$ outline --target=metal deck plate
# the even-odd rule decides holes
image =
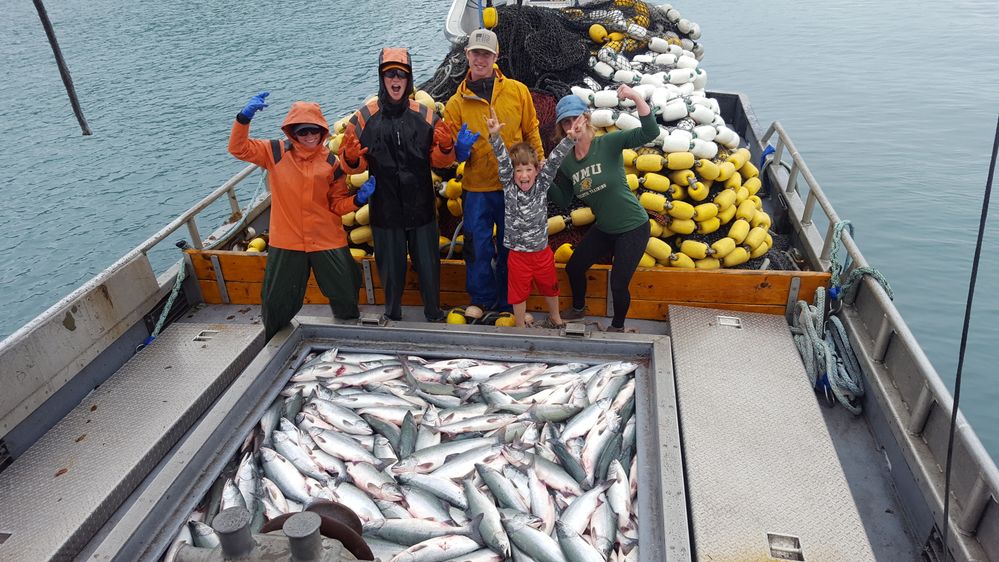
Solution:
[[[0,544],[0,560],[34,560],[67,559],[76,554],[179,439],[250,360],[259,346],[253,342],[262,336],[261,326],[205,324],[174,324],[168,327],[151,346],[137,354],[0,475],[0,536],[9,535]]]
[[[820,409],[783,316],[670,306],[670,316],[678,400],[696,558],[700,560],[875,560],[874,556]]]

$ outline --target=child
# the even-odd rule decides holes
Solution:
[[[541,168],[535,151],[528,143],[519,143],[512,146],[508,152],[499,133],[503,125],[493,112],[486,122],[490,135],[490,142],[498,160],[499,176],[504,192],[505,231],[503,245],[509,249],[508,266],[508,301],[512,304],[517,328],[525,326],[526,299],[530,296],[532,280],[536,285],[540,294],[545,297],[549,315],[542,328],[558,328],[564,326],[559,313],[559,291],[552,250],[548,245],[547,228],[547,192],[556,173],[564,158],[573,148],[578,131],[585,123],[575,123],[568,136],[559,143]]]

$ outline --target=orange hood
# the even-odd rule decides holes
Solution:
[[[282,130],[297,148],[301,149],[305,148],[298,141],[292,131],[292,125],[307,123],[316,125],[322,128],[324,132],[319,146],[324,146],[329,136],[329,126],[324,116],[318,103],[312,102],[296,101],[292,105],[281,126]]]

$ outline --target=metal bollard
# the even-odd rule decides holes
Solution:
[[[226,559],[239,558],[247,555],[254,549],[254,542],[251,535],[250,524],[252,516],[248,510],[242,507],[232,507],[221,512],[213,519],[212,526],[218,536],[223,553]]]
[[[291,559],[296,562],[310,562],[318,559],[322,549],[322,540],[320,534],[320,529],[322,521],[320,516],[313,512],[306,511],[295,514],[284,522],[283,530],[288,539],[291,553]]]

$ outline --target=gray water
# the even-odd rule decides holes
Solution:
[[[169,2],[93,0],[68,0],[47,5],[94,137],[81,137],[39,20],[30,1],[7,4],[0,25],[0,135],[7,147],[0,152],[0,338],[5,337],[165,225],[244,166],[225,152],[234,113],[258,90],[269,90],[272,106],[254,118],[253,131],[260,136],[275,135],[289,103],[302,98],[320,102],[330,121],[344,115],[375,91],[377,51],[383,46],[409,46],[418,82],[429,78],[449,46],[441,33],[448,0],[236,3],[211,0]],[[999,104],[999,4],[993,0],[960,0],[941,3],[889,1],[797,2],[790,0],[736,3],[711,1],[673,3],[684,16],[702,25],[710,89],[747,93],[763,127],[777,119],[785,126],[842,218],[853,221],[856,237],[868,261],[891,280],[897,306],[948,386],[954,381],[972,259]],[[990,364],[997,359],[999,295],[999,217],[992,215],[986,232],[963,373],[962,409],[995,459],[999,454],[999,390]],[[180,257],[169,247],[156,256],[157,263],[171,263]],[[204,235],[212,221],[200,224]],[[224,216],[220,207],[209,218]]]

